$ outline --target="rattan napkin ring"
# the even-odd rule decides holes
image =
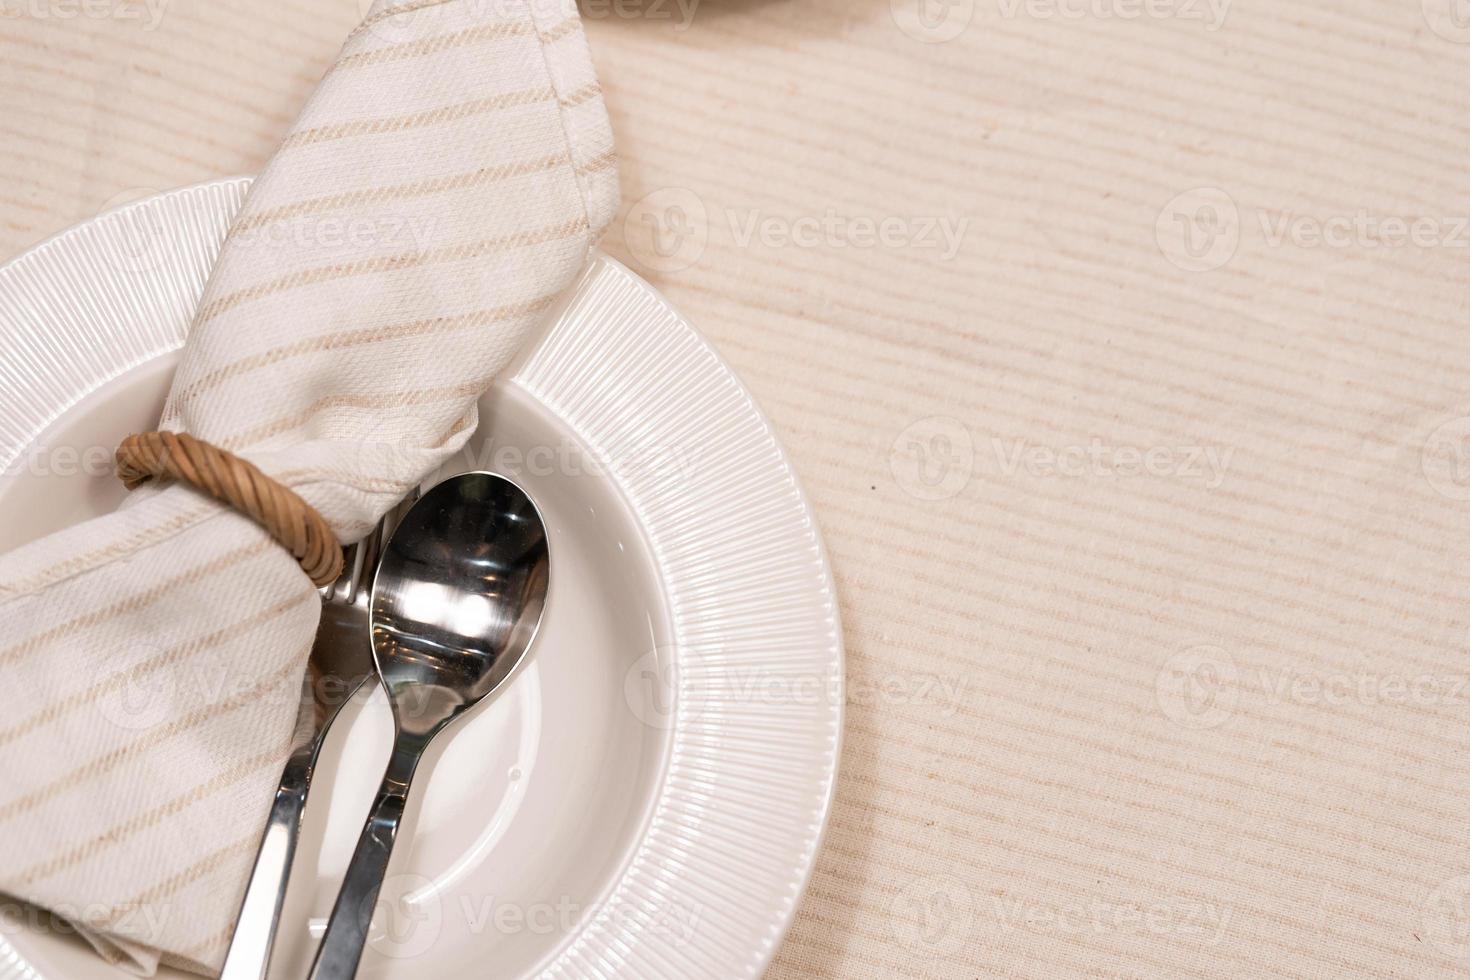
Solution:
[[[330,585],[339,577],[343,566],[342,548],[322,515],[297,494],[236,455],[184,433],[152,432],[127,437],[116,452],[118,475],[129,491],[153,479],[172,479],[186,483],[255,520],[295,557],[304,571],[319,588]]]

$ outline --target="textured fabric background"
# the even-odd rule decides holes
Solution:
[[[1470,620],[1465,509],[1470,498],[1470,188],[1464,161],[1470,123],[1470,11],[1461,0],[934,0],[703,0],[585,0],[584,15],[619,142],[625,208],[604,245],[669,293],[735,365],[774,420],[818,509],[842,594],[852,679],[843,775],[827,847],[772,976],[933,977],[1461,976],[1470,966]],[[154,30],[142,3],[107,5],[118,17],[61,16],[62,0],[0,0],[0,246],[6,255],[130,195],[261,167],[359,14],[356,0],[161,0]]]

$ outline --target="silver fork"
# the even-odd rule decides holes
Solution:
[[[369,635],[369,603],[379,556],[395,526],[418,495],[416,491],[387,515],[365,539],[345,550],[343,573],[334,584],[322,589],[323,611],[304,683],[292,751],[284,768],[219,980],[265,980],[275,940],[307,797],[318,755],[326,734],[340,712],[374,672]]]

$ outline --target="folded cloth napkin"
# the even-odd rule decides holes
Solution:
[[[478,423],[475,403],[571,281],[617,208],[617,185],[610,129],[572,0],[400,0],[376,4],[354,32],[234,222],[197,312],[161,427],[189,433],[248,459],[316,507],[344,543],[361,536],[411,487],[462,446]],[[76,924],[103,956],[146,975],[163,963],[207,973],[219,969],[289,743],[320,605],[314,588],[293,557],[255,524],[183,485],[140,489],[119,512],[49,537],[0,561],[0,890]]]

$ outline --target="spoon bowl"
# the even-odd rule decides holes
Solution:
[[[373,651],[378,673],[388,693],[401,733],[428,739],[460,713],[499,688],[530,650],[542,616],[548,582],[549,558],[544,525],[533,503],[516,484],[492,474],[473,473],[451,478],[428,492],[403,520],[384,553],[375,581],[371,607]]]

